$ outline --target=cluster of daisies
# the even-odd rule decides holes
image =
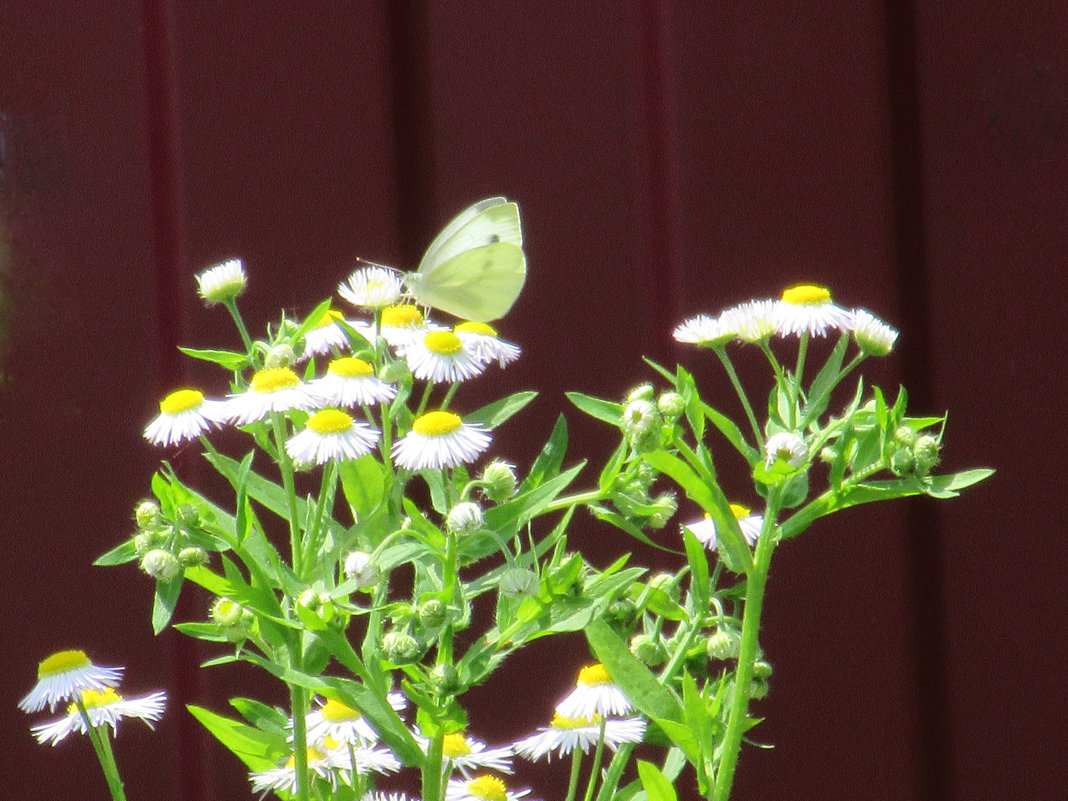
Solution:
[[[750,343],[764,342],[774,335],[785,337],[806,335],[820,338],[834,331],[852,333],[860,349],[867,355],[885,356],[890,352],[898,336],[897,331],[864,309],[846,309],[835,304],[828,288],[812,285],[798,285],[784,291],[779,300],[753,300],[725,310],[718,317],[702,314],[688,319],[676,327],[673,333],[674,338],[681,343],[717,348],[735,340]]]
[[[38,712],[47,706],[50,712],[58,705],[66,702],[65,716],[30,728],[38,742],[56,745],[72,733],[85,733],[110,727],[113,735],[117,734],[118,722],[124,718],[139,718],[150,727],[163,715],[166,701],[165,692],[156,692],[140,698],[126,698],[117,691],[124,669],[120,667],[105,667],[94,665],[83,650],[64,650],[51,655],[39,663],[37,684],[19,703],[19,708],[28,713]]]
[[[379,377],[372,362],[350,353],[353,330],[374,347],[383,340],[398,361],[403,359],[414,378],[436,384],[457,384],[482,374],[494,361],[502,368],[519,357],[520,348],[501,339],[489,324],[465,321],[451,328],[426,320],[417,306],[403,302],[403,285],[396,271],[374,266],[357,269],[337,290],[343,300],[372,315],[372,319],[348,319],[339,311],[328,309],[304,334],[302,351],[296,355],[288,344],[272,349],[265,366],[254,373],[245,388],[222,399],[208,399],[199,389],[183,388],[169,394],[159,404],[159,415],[148,424],[143,435],[153,444],[169,446],[201,436],[215,426],[242,426],[265,420],[273,414],[297,410],[308,414],[304,429],[287,438],[285,450],[295,463],[307,466],[354,459],[372,451],[379,444],[382,432],[354,416],[354,409],[389,403],[397,396],[395,386]],[[490,434],[451,411],[439,409],[420,414],[405,435],[392,444],[391,456],[399,466],[413,470],[450,467],[473,461],[490,445]],[[225,303],[230,309],[247,282],[240,260],[232,260],[208,269],[197,277],[200,295],[209,303]],[[316,355],[330,359],[323,375],[306,380],[293,368]]]
[[[442,742],[442,756],[450,776],[446,789],[445,801],[515,801],[530,794],[530,789],[510,790],[505,780],[494,774],[512,774],[514,756],[533,760],[566,755],[576,751],[586,753],[600,741],[613,751],[623,743],[640,743],[647,727],[642,717],[624,717],[634,708],[600,663],[581,668],[574,690],[558,704],[551,724],[510,745],[491,747],[464,732],[447,733]],[[307,761],[310,773],[336,787],[340,781],[352,785],[352,774],[388,774],[400,770],[400,763],[380,742],[377,734],[358,711],[335,700],[322,701],[306,716],[308,746]],[[295,760],[291,757],[277,767],[249,774],[254,791],[293,791],[297,781]],[[410,801],[404,794],[372,792],[363,801]],[[387,698],[395,711],[404,711],[406,700],[397,692]],[[416,730],[415,739],[426,753],[429,741]]]

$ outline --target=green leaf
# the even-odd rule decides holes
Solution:
[[[330,298],[319,303],[305,318],[298,329],[291,338],[291,341],[295,343],[304,338],[307,332],[317,327],[322,320],[323,316],[331,309],[332,301]]]
[[[820,416],[827,407],[833,390],[840,379],[840,371],[851,336],[848,332],[843,332],[825,363],[811,384],[808,395],[808,400],[801,426],[802,429]]]
[[[179,346],[178,350],[190,357],[211,362],[218,364],[228,370],[236,372],[250,366],[247,354],[223,350],[203,349],[198,349]]]
[[[677,801],[677,795],[670,780],[652,763],[640,759],[636,761],[639,777],[646,794],[648,801]]]
[[[580,410],[593,417],[614,426],[619,427],[621,424],[623,408],[622,404],[601,399],[578,392],[566,392],[566,397]]]
[[[677,700],[653,673],[631,653],[627,645],[602,618],[591,621],[584,631],[594,653],[616,683],[635,707],[649,717],[681,722],[683,718],[681,706]]]
[[[926,494],[939,498],[956,497],[959,491],[982,481],[990,477],[996,472],[992,469],[983,468],[968,470],[952,474],[929,477],[925,483]]]
[[[93,563],[96,566],[113,566],[123,564],[137,559],[137,555],[135,546],[132,540],[127,541],[105,553],[96,559]]]
[[[682,531],[687,558],[691,571],[691,589],[693,593],[695,606],[700,609],[707,609],[710,603],[711,587],[707,551],[687,527],[683,527]]]
[[[761,459],[757,449],[749,445],[738,426],[729,418],[708,405],[701,403],[704,414],[708,419],[744,458],[751,467]]]
[[[535,460],[527,476],[521,484],[520,493],[538,486],[548,479],[558,474],[565,455],[568,441],[568,429],[566,419],[561,414],[557,419],[550,436]]]
[[[179,575],[168,581],[157,581],[152,614],[152,624],[154,634],[158,635],[166,628],[174,612],[184,579],[183,575]]]
[[[463,422],[468,423],[480,424],[491,430],[496,428],[527,405],[539,394],[533,391],[521,391],[486,405],[465,417]]]
[[[338,469],[345,498],[354,511],[357,523],[370,516],[382,502],[385,494],[385,481],[383,468],[374,457],[369,454],[357,459],[339,462]]]
[[[194,705],[187,705],[188,711],[253,772],[263,771],[274,767],[287,751],[285,741],[239,721],[219,715],[204,708]]]

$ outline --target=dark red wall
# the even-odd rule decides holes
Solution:
[[[350,4],[87,2],[72,6],[9,0],[0,11],[0,524],[8,556],[2,733],[5,797],[65,797],[74,779],[87,799],[106,797],[87,742],[37,747],[15,702],[32,686],[36,661],[60,647],[85,647],[99,662],[126,664],[130,691],[167,688],[174,703],[155,736],[128,725],[117,745],[132,799],[246,798],[243,774],[178,707],[191,701],[222,709],[228,695],[269,689],[241,671],[194,669],[206,652],[171,633],[153,639],[148,622],[151,585],[133,570],[91,568],[90,561],[130,533],[130,514],[160,456],[139,437],[159,395],[183,379],[175,345],[215,346],[232,341],[225,314],[204,309],[193,297],[192,274],[225,256],[243,256],[252,279],[244,306],[255,325],[328,296],[358,256],[410,266],[440,223],[473,199],[503,193],[521,203],[531,269],[526,291],[502,328],[526,353],[500,380],[499,391],[535,386],[543,396],[499,441],[503,454],[527,462],[561,410],[574,420],[577,453],[597,453],[608,437],[566,408],[565,388],[615,396],[648,375],[638,358],[686,359],[719,398],[718,375],[697,353],[672,349],[670,327],[685,315],[772,294],[801,279],[830,284],[841,303],[866,306],[902,329],[899,353],[872,378],[888,387],[907,382],[917,411],[950,411],[946,468],[993,465],[999,475],[957,501],[854,510],[782,547],[772,579],[764,641],[776,671],[757,738],[776,747],[743,755],[737,797],[951,801],[999,797],[1053,801],[1064,797],[1065,648],[1064,312],[1068,185],[1068,6],[1058,2],[767,2],[751,8],[702,2],[354,2]],[[543,718],[559,681],[520,664],[503,672],[531,701],[504,717],[482,693],[474,723],[497,738],[521,734]]]

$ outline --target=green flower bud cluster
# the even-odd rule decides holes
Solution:
[[[897,476],[915,475],[920,478],[926,477],[940,461],[940,438],[930,435],[921,435],[906,425],[902,425],[895,431],[890,459],[890,469]]]
[[[483,495],[493,503],[499,504],[509,499],[514,493],[518,484],[518,480],[515,471],[515,466],[503,460],[495,459],[485,467],[480,478]]]
[[[222,628],[227,640],[233,643],[239,643],[245,640],[254,627],[255,619],[253,613],[228,597],[218,597],[214,602],[209,613],[210,620]]]
[[[194,542],[189,532],[199,527],[202,521],[200,510],[192,504],[184,504],[178,507],[172,520],[166,520],[161,509],[154,500],[148,499],[140,502],[135,509],[134,516],[139,530],[131,538],[141,568],[145,573],[158,581],[168,582],[180,575],[186,568],[205,564],[209,557],[208,550]]]

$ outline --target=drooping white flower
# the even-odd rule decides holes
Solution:
[[[164,712],[166,696],[162,691],[140,698],[124,698],[112,687],[106,687],[102,690],[88,689],[81,690],[81,698],[91,725],[95,728],[105,725],[109,725],[113,733],[117,732],[118,722],[124,718],[137,718],[142,720],[151,728]],[[66,716],[55,721],[31,727],[31,732],[39,743],[50,742],[53,747],[73,732],[83,733],[87,731],[86,723],[76,703],[68,704]]]
[[[825,336],[829,330],[849,331],[852,321],[850,313],[832,302],[831,293],[827,288],[813,285],[798,285],[784,291],[776,305],[777,331],[782,336],[798,336],[805,332],[812,336]]]
[[[898,336],[898,332],[890,326],[864,309],[854,309],[851,314],[853,335],[862,352],[868,355],[879,356],[888,355],[892,350]]]
[[[721,345],[735,338],[735,331],[721,319],[705,314],[700,314],[684,321],[673,330],[673,338],[680,343],[710,347]]]
[[[205,399],[203,393],[194,389],[180,389],[169,394],[159,402],[160,414],[144,429],[144,437],[154,444],[166,446],[174,445],[188,439],[192,439],[226,420],[226,407],[224,402]]]
[[[780,432],[769,437],[765,444],[765,464],[769,469],[779,458],[792,467],[801,467],[806,461],[808,454],[808,450],[803,438],[792,432]]]
[[[357,307],[370,310],[380,310],[396,304],[401,297],[403,289],[401,280],[395,270],[379,266],[369,266],[355,271],[338,288],[339,295],[349,303]]]
[[[753,300],[741,304],[725,311],[721,317],[724,325],[734,332],[737,337],[743,341],[752,344],[758,343],[766,340],[776,333],[778,324],[778,317],[776,312],[777,304],[772,300]]]
[[[474,461],[491,443],[490,435],[477,426],[465,424],[459,415],[446,411],[430,411],[415,420],[411,430],[393,445],[392,455],[397,464],[411,470],[430,468],[440,469]]]
[[[502,368],[519,358],[521,351],[518,346],[500,339],[496,330],[485,322],[466,321],[456,325],[453,330],[456,336],[460,338],[466,350],[472,353],[476,359],[485,362],[498,361],[498,366]]]
[[[572,719],[556,714],[549,726],[539,728],[538,732],[515,743],[514,748],[517,755],[530,760],[536,760],[545,757],[551,760],[553,755],[564,756],[576,749],[586,752],[597,743],[601,735],[601,722],[604,721],[604,743],[612,750],[616,750],[622,743],[639,743],[645,734],[646,724],[642,718],[606,719],[596,717],[591,719]]]
[[[603,717],[625,715],[634,708],[618,685],[614,683],[603,664],[595,663],[584,667],[579,672],[575,689],[556,706],[556,713],[564,718],[577,719],[591,719],[598,715]]]
[[[340,351],[349,349],[350,343],[347,332],[341,327],[340,322],[346,322],[341,312],[331,309],[327,309],[313,326],[304,333],[304,349],[298,361],[304,361],[314,355],[329,355]]]
[[[198,287],[198,292],[208,305],[224,302],[233,299],[243,291],[247,283],[247,279],[241,259],[230,259],[205,270],[196,276]]]
[[[58,703],[75,699],[84,690],[102,691],[119,683],[124,669],[120,667],[105,667],[93,665],[83,650],[65,650],[53,654],[39,663],[37,683],[28,695],[19,702],[18,707],[26,712],[35,712],[47,706],[52,711]]]
[[[730,508],[736,519],[744,539],[751,546],[755,543],[761,532],[763,524],[763,516],[758,514],[751,514],[750,509],[739,504],[731,503]],[[709,550],[715,550],[717,545],[717,529],[714,521],[707,513],[703,519],[682,526],[691,533]]]

